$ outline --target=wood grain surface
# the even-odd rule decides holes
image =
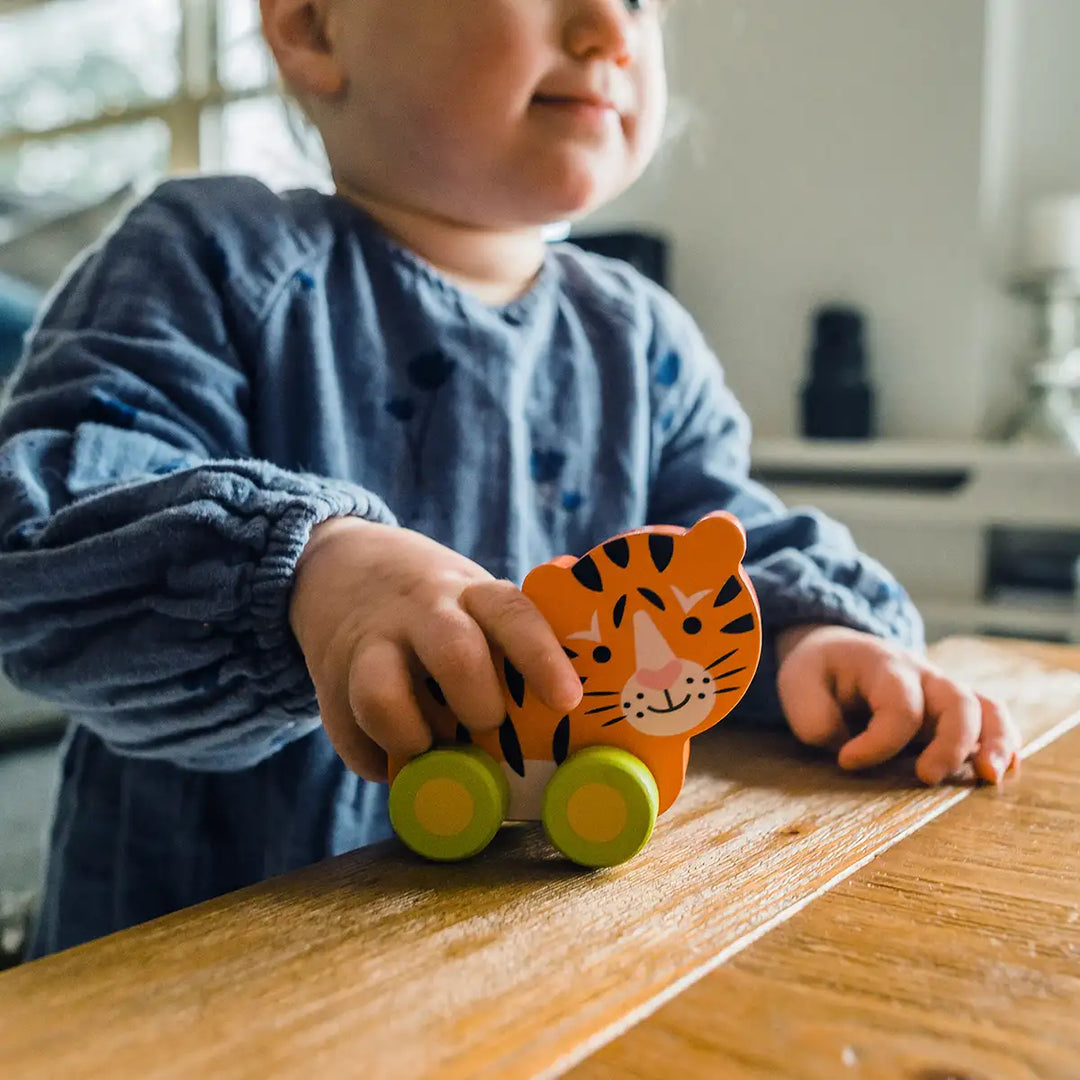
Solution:
[[[1020,782],[999,792],[982,792],[934,822],[680,996],[570,1073],[572,1080],[655,1078],[678,1077],[740,1080],[1076,1080],[1080,1075],[1080,730],[1074,730],[1026,764]]]
[[[964,798],[969,787],[921,788],[910,781],[910,759],[869,777],[842,776],[827,758],[799,750],[790,738],[720,729],[696,745],[688,786],[641,857],[615,870],[585,873],[552,856],[534,829],[507,829],[482,858],[456,866],[424,865],[392,844],[345,856],[0,975],[0,1075],[4,1077],[213,1076],[515,1077],[559,1073],[617,1035],[908,834]],[[1058,656],[978,641],[954,641],[935,650],[939,663],[1012,704],[1032,745],[1040,745],[1080,718],[1080,675],[1053,665]],[[996,792],[982,791],[976,800],[984,814],[1009,804]],[[1003,808],[1000,830],[1012,827]]]

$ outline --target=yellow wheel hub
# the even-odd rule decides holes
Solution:
[[[425,782],[415,794],[414,810],[417,821],[423,829],[437,836],[448,837],[459,835],[469,824],[475,815],[475,801],[464,784],[454,779],[437,778]]]
[[[598,783],[588,783],[574,791],[567,802],[566,815],[570,826],[579,837],[591,844],[604,844],[615,840],[626,827],[628,815],[626,800],[618,790],[608,784]]]

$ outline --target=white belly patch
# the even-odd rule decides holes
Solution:
[[[524,762],[525,776],[520,776],[504,762],[502,767],[508,781],[511,795],[506,821],[540,821],[543,794],[546,787],[557,768],[555,761],[527,760]]]

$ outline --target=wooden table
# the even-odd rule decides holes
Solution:
[[[783,1077],[930,1080],[1077,1080],[1080,1076],[1080,732],[1077,728],[1024,764],[1023,781],[963,802],[700,982],[569,1074],[575,1080],[668,1076],[670,1061],[678,1060],[678,1077],[743,1080]],[[1080,649],[1066,660],[1080,670]]]
[[[0,1077],[504,1077],[569,1074],[578,1077],[893,1077],[917,1080],[1080,1077],[1080,731],[1080,651],[959,640],[937,650],[944,666],[1011,701],[1032,747],[1050,744],[1004,789],[922,788],[909,782],[910,760],[868,777],[850,777],[783,737],[724,730],[695,748],[692,779],[641,858],[616,870],[584,875],[551,856],[534,829],[505,830],[485,857],[453,868],[424,865],[392,845],[335,859],[0,976]]]

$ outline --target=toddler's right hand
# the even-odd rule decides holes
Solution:
[[[323,724],[344,764],[367,780],[386,780],[388,755],[407,759],[428,749],[433,738],[417,699],[414,682],[426,672],[437,681],[451,710],[466,727],[477,732],[497,728],[506,714],[500,680],[488,644],[496,645],[550,707],[568,713],[581,699],[581,683],[544,616],[510,581],[500,581],[470,560],[414,531],[350,518],[334,518],[316,527],[297,564],[289,617],[315,686]]]

